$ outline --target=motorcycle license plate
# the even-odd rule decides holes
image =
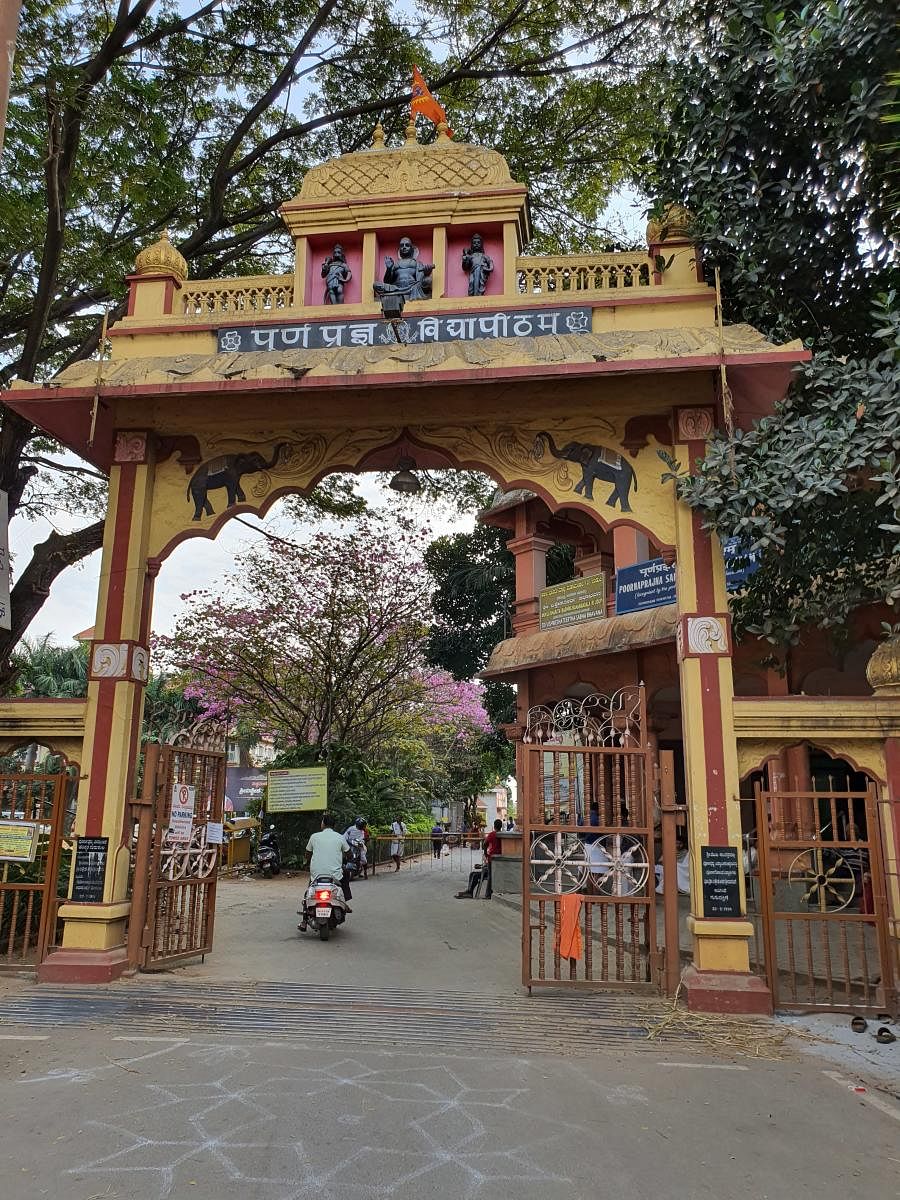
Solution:
[[[326,906],[316,906],[316,918],[323,918],[331,916],[331,908]]]

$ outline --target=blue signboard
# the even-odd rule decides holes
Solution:
[[[727,538],[723,543],[723,554],[725,562],[726,580],[726,587],[729,592],[739,591],[747,578],[759,568],[761,556],[759,550],[751,551],[742,548],[740,537]]]
[[[675,565],[667,565],[660,559],[653,559],[625,567],[619,568],[616,573],[615,610],[618,615],[640,611],[674,603],[676,599]],[[760,551],[741,550],[741,539],[729,538],[723,544],[726,573],[726,587],[729,592],[739,591],[748,577],[756,571],[760,564]]]
[[[659,558],[617,569],[616,574],[616,591],[615,608],[617,614],[630,613],[674,603],[676,598],[675,565],[668,565]]]

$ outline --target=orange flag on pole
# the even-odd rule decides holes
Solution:
[[[447,123],[447,117],[444,109],[431,93],[418,67],[414,65],[413,72],[411,111],[413,118],[418,112],[436,125],[442,122]],[[452,137],[452,131],[448,130]]]

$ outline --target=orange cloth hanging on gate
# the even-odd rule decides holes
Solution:
[[[559,920],[557,930],[557,945],[561,958],[580,960],[583,956],[583,945],[580,927],[580,916],[583,902],[582,897],[576,894],[564,894],[559,901]]]

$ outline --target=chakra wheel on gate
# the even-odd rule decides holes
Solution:
[[[599,837],[587,847],[590,876],[595,889],[602,894],[621,897],[645,894],[650,872],[650,865],[646,848],[640,839],[633,835],[616,833]]]
[[[588,862],[584,844],[576,834],[557,832],[541,834],[532,842],[530,858],[531,879],[535,891],[550,894],[565,894],[582,890],[588,878]]]
[[[823,913],[842,911],[851,903],[857,891],[856,876],[848,861],[837,851],[822,847],[816,847],[802,851],[792,860],[788,873],[789,885],[799,886],[805,889],[800,901]]]

